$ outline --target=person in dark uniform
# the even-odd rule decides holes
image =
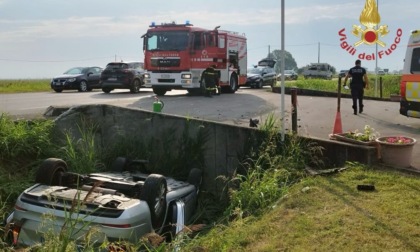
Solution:
[[[205,96],[208,97],[212,97],[212,96],[216,91],[216,87],[218,87],[218,83],[219,79],[218,74],[215,69],[214,65],[207,67],[203,73],[202,78],[205,84]]]
[[[358,106],[356,105],[359,105],[359,113],[363,113],[363,106],[364,108],[363,102],[364,88],[368,88],[369,86],[367,74],[365,69],[361,67],[361,63],[360,59],[355,61],[355,66],[350,69],[347,74],[344,80],[344,87],[346,86],[348,78],[351,78],[350,86],[353,103],[352,107],[354,111],[354,114],[357,115],[357,110]]]
[[[220,79],[220,74],[221,76],[220,70],[216,70],[217,66],[216,65],[212,65],[212,66],[215,70],[216,75],[215,76],[215,82],[216,82],[215,84],[217,92],[216,94],[219,95],[221,94]]]

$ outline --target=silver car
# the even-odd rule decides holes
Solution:
[[[145,166],[146,160],[137,160],[131,161],[125,158],[119,157],[115,161],[110,172],[102,172],[85,175],[68,172],[66,163],[62,159],[53,158],[45,159],[40,166],[36,176],[36,184],[25,190],[17,199],[14,210],[7,219],[5,239],[12,245],[30,246],[44,241],[46,236],[52,233],[56,235],[61,234],[65,231],[73,240],[82,240],[93,233],[96,240],[99,244],[105,241],[111,242],[123,240],[133,242],[138,241],[140,237],[151,232],[176,234],[181,231],[190,220],[196,209],[197,197],[202,179],[202,171],[196,168],[192,169],[186,182],[156,174],[147,174]]]

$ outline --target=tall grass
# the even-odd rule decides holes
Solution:
[[[230,182],[232,186],[229,191],[230,199],[230,204],[224,214],[235,217],[240,217],[252,215],[259,215],[269,209],[268,207],[287,192],[289,186],[298,181],[305,176],[305,165],[310,162],[320,162],[322,154],[322,148],[307,141],[302,140],[295,135],[288,135],[284,142],[280,142],[280,135],[278,131],[280,121],[275,118],[273,114],[268,117],[260,127],[263,133],[262,141],[256,151],[250,153],[250,156],[241,163],[245,168],[245,174],[238,173]]]
[[[43,156],[50,151],[52,146],[51,137],[51,132],[53,125],[52,121],[48,120],[34,120],[30,121],[26,120],[13,121],[7,114],[0,114],[0,162],[12,162],[16,160],[32,160]]]
[[[52,134],[53,122],[49,120],[36,120],[30,121],[24,120],[14,121],[5,113],[0,116],[0,175],[0,195],[5,196],[9,196],[9,199],[15,199],[25,187],[29,186],[32,179],[33,168],[40,162],[38,161],[51,156],[55,150],[55,146],[52,140]]]
[[[96,133],[98,129],[98,125],[85,119],[81,117],[77,125],[78,132],[74,133],[70,132],[65,132],[64,137],[65,141],[63,146],[61,148],[57,148],[57,156],[65,160],[73,172],[83,173],[87,173],[96,171],[100,168],[105,166],[101,160],[103,156],[103,152],[100,146],[95,142]]]

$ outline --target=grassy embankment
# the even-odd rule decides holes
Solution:
[[[304,89],[321,90],[331,92],[337,92],[338,88],[338,79],[329,80],[317,79],[304,79],[303,76],[299,76],[298,80],[294,81],[286,81],[285,84],[286,87],[295,87]],[[400,83],[401,75],[385,75],[380,78],[382,79],[382,98],[389,98],[391,94],[400,94]],[[377,80],[377,88],[375,93],[375,76],[369,74],[369,88],[365,89],[364,95],[370,97],[380,97],[381,91],[381,86],[380,84],[381,80],[379,77]],[[350,90],[346,90],[341,87],[341,92],[350,94]],[[278,80],[277,85],[280,86],[280,82]],[[344,78],[342,78],[342,84],[344,83]],[[347,84],[349,86],[349,80]]]
[[[23,79],[21,80],[0,80],[0,93],[9,93],[30,92],[34,92],[51,91],[50,83],[51,79]]]

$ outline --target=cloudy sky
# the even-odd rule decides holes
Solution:
[[[210,1],[194,0],[117,0],[0,0],[0,79],[39,78],[49,78],[75,66],[87,66],[94,65],[104,67],[107,63],[115,60],[134,61],[143,61],[143,56],[141,35],[145,33],[150,23],[173,22],[182,23],[188,20],[195,26],[211,29],[220,24],[221,29],[245,33],[248,41],[248,65],[254,64],[260,59],[266,57],[269,50],[281,49],[281,0],[214,0]],[[363,29],[367,28],[360,23],[359,18],[365,5],[365,0],[285,0],[285,49],[291,53],[300,68],[317,61],[330,63],[338,70],[352,67],[359,54],[371,55],[375,54],[376,46],[363,44],[353,48],[357,51],[353,55],[339,46],[343,41],[352,46],[362,38],[352,34],[353,25],[359,25]],[[385,46],[378,46],[378,52],[392,52],[378,60],[378,67],[392,71],[402,69],[408,37],[411,30],[420,29],[418,11],[420,7],[420,2],[416,0],[377,0],[381,19],[378,26],[387,25],[390,33],[380,38]],[[376,64],[376,60],[364,60],[362,65],[373,71]],[[398,29],[403,30],[399,43],[394,42],[399,38]]]

